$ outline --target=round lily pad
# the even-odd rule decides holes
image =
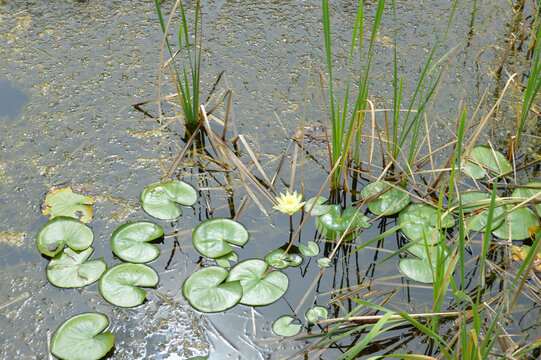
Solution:
[[[368,223],[369,218],[364,215],[356,208],[352,206],[349,206],[342,211],[340,205],[330,205],[331,207],[329,212],[316,218],[316,226],[319,232],[328,239],[334,239],[338,238],[347,230],[352,232],[344,238],[345,241],[350,240],[357,235],[355,231],[358,228],[367,228],[370,226]]]
[[[231,252],[215,259],[217,265],[223,268],[227,268],[231,267],[230,261],[234,262],[238,261],[238,257],[236,253],[235,252]]]
[[[492,232],[493,235],[501,239],[514,240],[523,240],[529,238],[529,234],[528,229],[538,225],[536,215],[528,208],[519,208],[509,213],[505,216],[503,224]],[[511,209],[514,205],[507,205],[505,209]]]
[[[323,215],[327,213],[331,210],[331,206],[329,205],[323,205],[327,200],[327,198],[320,196],[317,200],[317,202],[315,201],[317,197],[313,197],[307,200],[306,204],[304,205],[304,209],[307,213],[308,212],[314,203],[315,202],[316,202],[310,214],[316,216],[318,216]]]
[[[436,268],[441,261],[445,263],[444,267],[448,267],[450,261],[449,250],[446,246],[443,249],[439,246],[435,246],[431,248],[426,248],[424,244],[414,244],[408,248],[408,251],[419,257],[417,258],[401,258],[399,261],[399,269],[405,276],[413,280],[425,283],[433,283],[433,274],[436,270]]]
[[[158,257],[160,251],[157,246],[148,242],[156,239],[162,236],[164,232],[163,227],[157,224],[150,222],[141,221],[139,222],[130,222],[120,226],[113,233],[110,242],[113,252],[122,260],[134,263],[143,263],[151,261]]]
[[[319,247],[318,244],[312,241],[308,241],[307,245],[301,244],[300,243],[299,250],[303,256],[314,256],[318,255],[319,251]]]
[[[317,260],[318,265],[323,268],[326,268],[330,266],[331,261],[332,260],[327,257],[322,257]]]
[[[188,299],[191,305],[198,310],[204,312],[216,312],[223,311],[233,306],[238,303],[242,296],[243,290],[239,281],[224,282],[228,275],[227,271],[221,267],[211,266],[202,269],[194,273],[184,282],[183,289],[184,296]]]
[[[276,249],[269,253],[265,258],[267,264],[277,269],[283,269],[289,266],[298,266],[302,263],[303,259],[299,254],[293,253],[288,253],[284,255],[285,251],[282,249]]]
[[[402,228],[403,234],[412,241],[424,241],[425,236],[428,242],[438,243],[441,239],[440,231],[436,228],[438,224],[438,209],[430,205],[424,204],[411,204],[399,213],[398,219],[400,224],[405,224]],[[448,228],[454,226],[455,222],[454,218],[448,214],[441,220],[441,228]]]
[[[387,188],[389,189],[377,197],[367,202],[368,208],[373,214],[380,215],[391,215],[399,212],[407,206],[411,202],[411,197],[403,186],[392,187],[387,183],[381,181],[374,183],[370,183],[361,190],[361,197],[367,199],[377,194]]]
[[[144,189],[141,195],[142,208],[150,215],[156,218],[164,220],[172,220],[177,218],[183,213],[177,204],[192,206],[197,200],[197,194],[194,188],[189,184],[182,181],[175,180],[167,183],[158,183],[151,185]]]
[[[244,245],[248,240],[249,236],[247,230],[239,223],[233,220],[225,218],[212,218],[204,221],[197,226],[193,232],[192,238],[195,248],[203,255],[212,258],[218,258],[233,251],[233,247],[229,245],[230,243],[239,246]]]
[[[61,252],[66,243],[71,248],[78,251],[87,249],[93,243],[93,232],[86,224],[72,217],[59,216],[48,221],[39,231],[36,239],[38,248],[42,254],[52,257]]]
[[[109,332],[101,332],[107,327],[109,322],[105,315],[97,313],[84,313],[73,317],[64,322],[56,331],[52,337],[50,347],[51,353],[59,358],[69,360],[96,360],[105,356],[114,345],[114,335]]]
[[[301,326],[300,324],[290,324],[295,320],[293,317],[286,315],[279,317],[272,325],[272,330],[276,335],[281,336],[292,336],[296,335],[300,332]]]
[[[472,191],[466,192],[460,194],[463,212],[466,214],[472,214],[467,218],[466,227],[469,230],[477,232],[485,232],[487,224],[489,211],[485,208],[490,204],[491,195],[489,193],[477,191]],[[499,206],[494,208],[493,215],[493,220],[491,228],[493,230],[499,227],[503,221],[503,216],[504,211],[503,207]]]
[[[85,262],[95,249],[89,247],[88,249],[80,251],[75,251],[67,247],[63,251],[52,258],[47,266],[47,277],[52,284],[58,287],[66,288],[81,287],[91,284],[97,281],[105,270],[107,266],[103,258]]]
[[[139,305],[145,300],[146,292],[138,287],[154,287],[158,282],[158,276],[153,269],[143,264],[120,263],[107,269],[100,279],[99,286],[101,294],[108,302],[121,307],[133,307]]]
[[[512,170],[512,166],[505,156],[499,152],[494,150],[487,146],[475,146],[472,150],[470,154],[470,158],[479,164],[486,168],[492,173],[496,175],[508,172]],[[466,168],[465,172],[469,175],[476,175],[480,174],[479,170],[475,168],[475,166],[480,167],[472,161],[468,161],[465,166]]]
[[[56,189],[53,187],[50,194],[46,198],[43,207],[42,213],[45,215],[50,215],[51,219],[60,216],[64,216],[76,218],[85,223],[89,222],[92,218],[93,214],[91,206],[95,201],[90,197],[74,193],[70,187],[60,189]]]
[[[541,182],[530,182],[517,188],[513,191],[512,196],[514,198],[526,200],[534,196],[536,196],[534,199],[541,201]],[[535,205],[537,210],[541,215],[541,203]]]
[[[325,308],[320,306],[316,306],[308,309],[305,314],[305,318],[310,322],[312,323],[316,323],[320,319],[327,319],[328,315],[328,310]]]
[[[227,279],[228,282],[240,280],[243,290],[243,294],[240,303],[253,306],[264,305],[271,304],[283,296],[287,289],[288,285],[288,279],[286,275],[278,271],[271,271],[262,277],[268,268],[268,264],[262,260],[256,259],[251,259],[241,262],[232,268]]]

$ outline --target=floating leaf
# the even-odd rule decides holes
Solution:
[[[399,269],[405,276],[413,280],[425,283],[433,283],[433,276],[439,263],[444,262],[444,267],[447,268],[450,262],[449,249],[444,246],[443,249],[439,246],[430,247],[426,248],[424,244],[414,244],[408,248],[408,251],[420,258],[401,258],[399,261]],[[431,255],[431,261],[429,259]]]
[[[364,215],[356,208],[352,206],[348,206],[342,213],[340,205],[330,205],[331,209],[329,212],[316,218],[316,226],[319,232],[328,239],[337,239],[347,230],[352,232],[343,239],[346,241],[351,239],[357,235],[355,231],[358,227],[363,228],[367,228],[370,226],[368,223],[369,218]]]
[[[512,192],[512,197],[525,200],[534,197],[537,201],[541,201],[541,182],[530,182],[522,186],[517,188]],[[541,212],[541,203],[539,203],[535,206],[539,214]]]
[[[244,245],[248,240],[249,236],[247,230],[239,223],[233,220],[225,218],[212,218],[204,221],[197,226],[193,232],[192,238],[195,248],[203,255],[212,258],[217,258],[234,251],[229,243],[240,246]]]
[[[467,161],[462,167],[462,172],[467,175],[473,179],[478,180],[483,178],[487,175],[486,174],[485,170],[476,164],[470,161]]]
[[[141,195],[142,208],[150,215],[156,218],[164,220],[172,220],[177,218],[183,213],[177,204],[192,206],[197,200],[197,194],[194,188],[189,184],[182,181],[175,180],[167,183],[158,183],[151,185],[144,189]]]
[[[288,285],[288,279],[286,275],[278,271],[272,271],[268,273],[263,277],[268,268],[268,264],[262,260],[256,259],[252,259],[241,262],[232,268],[227,279],[228,282],[239,280],[243,290],[243,294],[240,303],[253,306],[264,305],[271,304],[283,296],[287,289]]]
[[[491,195],[489,193],[477,191],[463,192],[459,195],[461,199],[463,212],[466,214],[473,213],[466,221],[466,229],[477,232],[485,232],[489,214],[488,209],[484,209],[490,204]],[[493,220],[491,228],[493,230],[499,227],[503,221],[503,216],[504,210],[502,206],[494,207],[493,216]],[[458,207],[458,202],[453,205]]]
[[[276,335],[281,336],[292,336],[296,335],[300,332],[301,326],[300,324],[291,324],[291,322],[295,320],[293,317],[286,315],[280,317],[274,322],[272,326],[272,330]]]
[[[55,189],[53,186],[43,205],[42,213],[45,215],[50,215],[51,219],[60,216],[65,216],[75,218],[85,223],[89,222],[92,218],[93,214],[91,206],[95,201],[90,197],[74,193],[70,187],[59,189]]]
[[[107,266],[103,258],[85,262],[90,256],[94,250],[92,247],[81,251],[75,251],[67,247],[63,251],[52,258],[47,266],[47,277],[52,284],[58,287],[67,288],[87,286],[97,281],[105,270]]]
[[[230,261],[234,262],[238,261],[238,257],[236,253],[235,252],[231,252],[215,259],[217,265],[223,268],[227,268],[231,267]]]
[[[326,268],[330,266],[331,261],[332,260],[327,257],[322,257],[317,260],[318,265],[323,268]]]
[[[533,211],[527,208],[519,208],[508,213],[505,217],[503,224],[492,232],[492,234],[499,238],[509,240],[523,240],[528,238],[529,236],[528,228],[537,225],[537,219]],[[507,205],[505,209],[512,209],[514,205]]]
[[[164,232],[163,227],[151,222],[140,221],[138,222],[130,222],[120,226],[113,233],[110,241],[113,252],[122,260],[134,263],[143,263],[151,261],[158,257],[160,251],[157,245],[147,243],[162,236]]]
[[[183,289],[184,296],[188,299],[191,305],[198,310],[204,312],[216,312],[223,311],[233,306],[238,303],[242,296],[243,290],[239,281],[224,282],[228,275],[227,271],[221,267],[211,266],[202,269],[194,273],[184,282]]]
[[[104,357],[114,345],[114,335],[109,332],[101,333],[108,325],[108,320],[105,315],[97,313],[84,313],[73,317],[64,322],[56,331],[52,337],[50,346],[52,354],[62,359],[71,360],[95,360]]]
[[[38,248],[42,254],[52,257],[59,253],[63,248],[65,244],[74,250],[80,251],[89,248],[93,241],[93,233],[91,229],[81,221],[71,217],[60,216],[48,221],[39,231],[36,240]]]
[[[441,239],[440,231],[436,228],[438,224],[438,209],[430,205],[424,204],[411,204],[399,213],[398,219],[400,224],[404,224],[401,232],[412,241],[423,241],[425,237],[429,242],[438,243]],[[455,222],[454,218],[448,214],[441,220],[441,227],[446,228],[454,226]]]
[[[511,163],[500,153],[487,146],[475,146],[470,153],[470,159],[476,162],[468,161],[465,166],[466,170],[464,171],[469,175],[478,175],[480,174],[479,170],[475,168],[475,166],[479,167],[476,163],[480,164],[486,168],[492,173],[496,175],[508,172],[513,169]],[[477,179],[479,177],[473,177]]]
[[[383,214],[387,216],[400,212],[403,209],[410,203],[411,197],[403,186],[390,187],[388,183],[380,181],[381,182],[371,183],[364,187],[361,192],[361,197],[367,199],[377,194],[387,188],[389,189],[377,197],[367,202],[368,208],[373,214],[379,215]]]
[[[316,306],[308,309],[305,314],[305,318],[310,322],[315,324],[320,319],[327,319],[328,315],[328,310],[325,308],[320,306]]]
[[[271,266],[277,269],[283,269],[289,266],[299,266],[303,260],[301,256],[295,253],[288,253],[284,255],[285,251],[282,249],[276,249],[269,253],[265,258],[266,263]]]
[[[313,208],[310,214],[316,216],[318,216],[323,215],[327,213],[331,210],[331,206],[329,205],[323,205],[327,200],[327,198],[320,196],[317,200],[316,204]],[[316,199],[316,197],[311,197],[313,198],[308,199],[305,205],[304,204],[304,209],[307,213],[308,212],[314,203]]]
[[[302,255],[307,256],[314,256],[318,255],[319,251],[319,247],[318,244],[312,241],[308,241],[307,246],[303,244],[300,244],[299,249]]]
[[[146,292],[138,287],[154,287],[158,282],[158,276],[153,269],[143,264],[120,263],[107,269],[100,279],[99,286],[101,294],[108,302],[121,307],[133,307],[139,305],[145,300]]]

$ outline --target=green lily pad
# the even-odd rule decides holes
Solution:
[[[403,186],[391,187],[388,183],[382,182],[370,183],[361,190],[361,197],[367,199],[375,195],[389,187],[389,189],[374,199],[367,202],[368,208],[373,214],[379,215],[383,214],[387,216],[400,212],[403,209],[410,203],[411,197]]]
[[[271,266],[277,269],[283,269],[289,266],[298,266],[302,263],[303,259],[299,254],[293,253],[289,253],[284,256],[285,251],[282,249],[276,249],[269,253],[265,258],[266,263]]]
[[[194,188],[189,184],[182,181],[173,180],[167,183],[158,183],[151,185],[144,189],[141,195],[142,208],[150,215],[156,218],[164,220],[172,220],[177,218],[183,213],[177,204],[192,206],[197,200],[197,194]]]
[[[283,296],[287,289],[288,285],[288,279],[286,275],[278,271],[271,271],[261,278],[268,268],[268,263],[258,259],[251,259],[241,262],[232,268],[227,279],[228,282],[239,280],[243,290],[243,294],[240,303],[253,306],[264,305],[271,304]]]
[[[231,252],[215,259],[217,265],[223,268],[227,268],[231,267],[230,261],[235,262],[239,261],[238,260],[238,256],[235,252]]]
[[[153,269],[143,264],[120,263],[109,268],[103,274],[100,279],[99,286],[101,294],[108,302],[121,307],[133,307],[139,305],[145,300],[146,292],[138,287],[154,287],[158,282],[158,276]]]
[[[432,248],[426,248],[424,244],[414,244],[408,248],[408,251],[419,258],[401,258],[399,261],[399,269],[405,276],[413,280],[425,283],[433,283],[433,273],[435,273],[438,262],[443,261],[445,262],[445,267],[447,268],[450,262],[449,249],[445,246],[442,251],[439,245]],[[431,261],[429,259],[431,254]]]
[[[50,347],[51,353],[59,358],[67,360],[96,360],[105,356],[114,345],[114,335],[109,332],[101,332],[108,326],[109,322],[105,315],[97,313],[84,313],[73,317],[64,322],[56,331],[52,337]]]
[[[403,234],[412,241],[423,241],[425,237],[429,242],[438,243],[441,239],[440,231],[436,228],[438,224],[438,209],[432,206],[425,204],[411,204],[399,213],[398,219],[400,224],[405,224],[402,228]],[[455,222],[454,218],[448,214],[441,220],[441,228],[448,228],[454,226]]]
[[[59,189],[55,189],[53,186],[50,193],[47,197],[43,205],[42,213],[45,215],[50,215],[51,219],[60,216],[65,216],[75,218],[85,223],[89,222],[92,218],[93,214],[91,206],[95,201],[90,197],[74,193],[70,187]]]
[[[42,254],[52,257],[57,254],[67,245],[74,250],[80,251],[89,248],[93,241],[93,233],[91,229],[82,222],[72,217],[60,216],[50,220],[39,230],[36,241],[38,248]]]
[[[58,287],[66,288],[83,287],[98,281],[100,277],[107,267],[103,258],[85,262],[93,252],[93,248],[89,247],[88,249],[80,251],[75,251],[67,247],[63,251],[52,258],[47,266],[47,277],[52,284]]]
[[[243,295],[243,290],[239,281],[224,282],[228,275],[227,270],[216,266],[210,266],[202,269],[194,273],[184,282],[183,289],[184,296],[188,299],[191,305],[198,310],[204,312],[217,312],[226,310],[237,304]]]
[[[303,256],[315,256],[319,254],[319,248],[318,244],[312,241],[308,241],[307,245],[301,244],[300,243],[299,250]]]
[[[330,266],[331,261],[332,260],[327,257],[322,257],[317,260],[318,265],[323,268],[326,268]]]
[[[494,150],[487,146],[475,146],[470,153],[470,158],[487,169],[492,173],[496,175],[508,172],[512,170],[512,166],[505,156],[499,152]],[[465,166],[464,172],[469,175],[477,179],[484,177],[485,176],[478,177],[484,169],[479,170],[480,166],[471,161],[468,161]]]
[[[358,234],[354,231],[359,228],[367,228],[370,226],[368,223],[369,218],[364,215],[356,208],[352,206],[349,206],[342,211],[340,205],[330,205],[331,208],[329,212],[316,218],[316,226],[319,232],[328,239],[337,239],[347,230],[352,232],[344,238],[345,241],[350,240]]]
[[[538,225],[536,217],[533,211],[528,208],[519,208],[509,213],[505,216],[503,224],[492,232],[493,235],[501,239],[514,240],[523,240],[529,238],[529,234],[528,229]],[[505,209],[511,209],[514,205],[507,205]]]
[[[295,320],[293,317],[286,315],[280,317],[274,322],[272,326],[272,330],[276,335],[281,336],[287,336],[287,337],[296,335],[300,332],[301,326],[300,324],[290,324]]]
[[[534,196],[537,196],[534,198],[541,202],[541,182],[530,182],[522,186],[517,188],[513,191],[512,196],[514,198],[526,200]],[[541,203],[535,205],[537,210],[541,215]]]
[[[310,322],[315,324],[320,319],[327,319],[328,315],[328,310],[325,308],[320,306],[316,306],[308,309],[305,314],[305,318]]]
[[[203,255],[212,258],[218,258],[233,251],[233,247],[228,244],[230,243],[239,246],[244,245],[248,240],[249,236],[247,230],[239,223],[233,220],[225,218],[213,218],[202,222],[193,230],[192,238],[195,248]]]
[[[470,161],[467,161],[462,167],[462,172],[473,179],[478,180],[483,178],[487,175],[486,174],[485,170],[476,164]]]
[[[310,214],[316,216],[318,216],[323,215],[327,213],[331,210],[331,206],[329,205],[323,205],[327,200],[327,198],[323,197],[320,196],[317,200],[316,204],[313,208]],[[311,197],[313,198],[308,199],[305,205],[304,204],[304,209],[307,213],[308,212],[314,203],[316,199],[316,197]]]
[[[164,232],[163,227],[152,222],[140,221],[138,222],[130,222],[120,226],[113,233],[110,242],[113,252],[122,260],[134,263],[143,263],[151,261],[158,257],[160,251],[157,245],[147,243],[162,236]]]
[[[466,214],[473,214],[467,218],[466,225],[467,230],[478,232],[485,232],[488,219],[488,211],[486,208],[490,203],[491,196],[489,193],[477,191],[472,191],[466,192],[460,194],[463,212]],[[502,206],[494,207],[493,218],[491,229],[493,230],[499,227],[503,221],[503,216],[504,210]]]

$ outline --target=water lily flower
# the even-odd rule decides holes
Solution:
[[[301,209],[306,202],[301,202],[302,194],[297,194],[295,190],[292,195],[287,189],[285,196],[282,192],[279,197],[275,197],[278,202],[278,205],[272,207],[277,210],[283,213],[291,215]]]

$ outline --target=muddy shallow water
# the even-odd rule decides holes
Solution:
[[[0,190],[0,337],[2,358],[47,358],[47,342],[61,321],[81,312],[96,311],[107,314],[116,337],[113,359],[180,359],[210,353],[210,359],[275,359],[301,350],[303,342],[279,342],[269,329],[275,318],[296,308],[319,269],[307,260],[301,267],[287,270],[291,286],[284,298],[269,306],[253,309],[239,305],[223,314],[204,315],[190,309],[180,292],[183,281],[195,269],[200,258],[190,242],[191,229],[207,217],[232,217],[231,209],[237,209],[246,192],[237,177],[183,166],[177,175],[206,193],[178,220],[163,224],[167,234],[179,233],[163,241],[160,258],[150,264],[161,276],[157,289],[149,291],[148,302],[134,309],[120,309],[102,300],[96,284],[80,289],[58,289],[48,283],[44,272],[47,261],[35,248],[35,234],[47,220],[39,208],[49,188],[67,185],[95,199],[94,220],[89,224],[95,235],[93,258],[104,257],[109,266],[119,261],[111,253],[108,239],[115,228],[127,221],[152,220],[139,206],[139,194],[146,185],[160,180],[183,145],[183,130],[175,120],[160,124],[130,105],[156,97],[161,34],[153,1],[80,1],[47,3],[40,1],[0,1]],[[269,173],[274,173],[280,155],[301,122],[307,77],[311,65],[321,69],[324,63],[319,1],[215,1],[203,1],[204,42],[202,83],[211,82],[220,71],[225,70],[224,86],[233,90],[232,132],[244,134]],[[470,37],[471,3],[458,4],[457,15],[440,55],[461,41],[466,41],[452,60],[434,106],[435,127],[431,138],[435,145],[448,142],[448,127],[454,128],[459,100],[474,107],[488,86],[490,103],[496,96],[494,71],[499,65],[498,55],[490,47],[502,48],[513,24],[508,1],[487,1],[477,11],[476,24],[482,24],[476,36]],[[397,1],[399,71],[404,75],[404,96],[410,96],[435,38],[446,25],[450,7],[449,1],[407,1]],[[301,307],[300,315],[314,302],[324,306],[329,301],[328,290],[367,283],[388,290],[405,283],[392,262],[373,269],[373,264],[385,256],[372,249],[338,262],[337,272],[328,271]],[[264,204],[270,215],[264,215],[252,201],[238,219],[249,229],[252,239],[239,253],[240,260],[262,256],[288,242],[289,219],[272,211],[270,202]],[[392,106],[393,20],[389,11],[378,34],[370,96],[380,108]],[[342,0],[332,5],[337,74],[344,73],[343,60],[347,55],[351,22],[355,15],[355,2]],[[312,145],[307,156],[303,181],[306,198],[316,195],[329,169],[323,149]],[[420,312],[432,298],[431,289],[413,284],[402,289],[394,306]],[[501,107],[501,119],[487,136],[494,138],[496,148],[503,150],[513,125],[504,115],[514,111],[510,100]],[[314,91],[309,89],[306,122],[312,123],[321,118]],[[541,322],[535,311],[526,314],[520,327],[527,334],[535,334]],[[277,181],[280,192],[290,180],[290,166],[286,164]],[[371,239],[395,219],[363,232],[362,238]],[[539,168],[520,173],[521,181],[539,179]],[[300,238],[305,241],[315,238],[313,223],[305,228]],[[386,243],[388,251],[397,249],[401,240],[395,236]],[[527,142],[529,156],[539,152],[539,144]],[[366,12],[371,20],[375,5],[367,1]],[[157,106],[144,107],[151,116],[157,116]],[[415,340],[407,339],[405,347],[416,351]],[[165,78],[164,94],[174,91]],[[332,350],[321,358],[337,358]],[[165,116],[176,110],[164,105]],[[302,220],[298,213],[294,219],[296,226]],[[162,5],[166,9],[173,5],[170,0]],[[526,302],[520,306],[526,310],[532,305]],[[338,81],[345,82],[345,76],[337,75]]]

